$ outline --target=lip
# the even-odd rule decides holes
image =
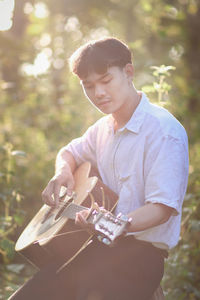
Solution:
[[[107,104],[111,102],[110,100],[105,100],[107,101],[103,101],[99,103],[98,102],[98,106],[102,106]]]

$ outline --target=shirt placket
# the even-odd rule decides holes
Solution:
[[[119,187],[119,178],[117,170],[120,168],[117,165],[117,159],[116,161],[117,153],[118,153],[120,144],[121,144],[122,138],[123,133],[121,132],[116,132],[114,136],[113,154],[112,157],[113,174],[113,180],[115,185],[118,191]]]

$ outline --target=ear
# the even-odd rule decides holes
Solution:
[[[132,81],[130,82],[132,82],[134,74],[134,68],[132,64],[131,63],[127,63],[129,64],[126,64],[124,68],[124,72],[126,73],[128,79]]]

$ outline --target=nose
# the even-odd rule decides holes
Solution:
[[[95,88],[95,97],[96,99],[100,99],[104,97],[105,97],[105,91],[102,85],[96,85]]]

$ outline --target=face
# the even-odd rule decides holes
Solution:
[[[85,94],[90,101],[97,109],[106,114],[113,114],[120,111],[126,105],[130,95],[129,91],[132,81],[132,73],[131,71],[132,65],[127,65],[123,68],[117,67],[115,66],[108,68],[104,74],[100,74],[93,72],[91,73],[85,78],[81,81],[82,86]]]

